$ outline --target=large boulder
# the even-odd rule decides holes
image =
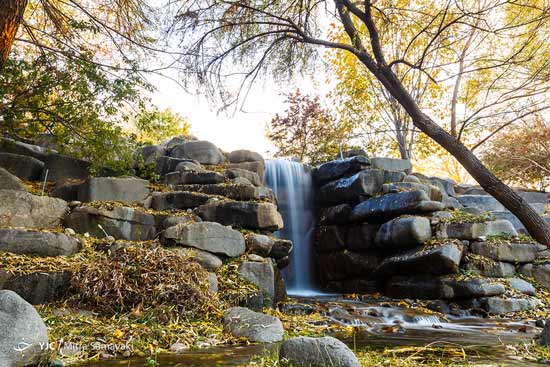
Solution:
[[[203,171],[199,172],[189,171],[181,171],[167,174],[165,180],[168,185],[187,185],[198,184],[202,185],[207,184],[219,184],[224,182],[224,176],[219,173],[211,171]]]
[[[329,225],[327,226],[319,226],[316,231],[316,236],[315,245],[317,252],[324,252],[343,251],[346,245],[347,235],[348,232],[346,227],[335,225]]]
[[[183,256],[188,257],[192,259],[196,262],[200,264],[204,269],[211,271],[215,271],[223,265],[222,260],[217,256],[209,252],[200,250],[195,248],[179,247],[170,247],[167,248]]]
[[[250,200],[260,200],[261,197],[259,188],[250,184],[207,184],[203,185],[178,185],[177,189],[185,191],[196,192],[213,195],[223,196],[233,200],[249,201]]]
[[[183,191],[173,191],[169,192],[153,192],[151,206],[152,208],[159,211],[173,209],[193,209],[208,202],[211,197],[208,195],[200,193]]]
[[[288,362],[297,367],[325,367],[329,366],[348,367],[360,367],[361,364],[353,352],[344,343],[337,339],[329,336],[319,338],[305,337],[301,336],[286,340],[282,344],[279,353],[280,360]]]
[[[225,158],[221,152],[213,143],[206,141],[190,141],[176,146],[171,149],[170,156],[176,158],[183,158],[195,160],[202,164],[216,165],[224,162]]]
[[[416,214],[418,213],[438,211],[443,209],[443,205],[439,202],[431,201],[424,191],[412,191],[408,192],[404,192],[388,194],[369,199],[359,204],[354,207],[350,216],[351,221],[360,222],[373,220],[378,221],[390,219],[405,214]]]
[[[28,156],[21,155],[10,153],[0,153],[0,166],[19,178],[32,181],[40,179],[44,166],[43,162],[35,158]]]
[[[382,193],[394,193],[402,191],[415,191],[419,190],[425,192],[431,200],[438,201],[443,201],[443,195],[440,189],[432,185],[425,184],[413,182],[396,182],[394,183],[385,183],[382,188]]]
[[[231,257],[241,256],[246,250],[245,240],[241,233],[218,223],[210,222],[201,222],[189,224],[180,224],[169,228],[164,231],[162,238],[164,243],[181,245],[207,251],[213,253]]]
[[[7,190],[27,191],[26,187],[20,179],[5,169],[0,167],[0,188]]]
[[[0,365],[7,367],[16,367],[39,363],[42,357],[47,352],[45,346],[48,342],[48,331],[46,326],[37,312],[32,306],[11,290],[0,290],[0,324],[2,327],[0,330]]]
[[[432,233],[429,218],[412,216],[410,217],[405,217],[397,218],[382,225],[377,234],[375,242],[378,247],[389,249],[398,249],[417,246],[424,243],[431,238]]]
[[[378,224],[368,223],[360,223],[362,224],[354,225],[348,227],[348,233],[345,247],[350,250],[360,251],[364,251],[375,247],[375,241],[376,235],[380,227]]]
[[[501,235],[512,236],[517,236],[517,233],[512,224],[505,220],[494,220],[496,221],[491,221],[475,223],[443,223],[438,229],[437,236],[441,238],[454,238],[464,240],[477,240],[484,239],[488,236],[497,236]]]
[[[54,182],[64,179],[86,179],[90,174],[90,163],[86,161],[63,155],[57,154],[52,154],[47,156],[44,162],[43,176],[42,179],[46,179],[47,181]],[[47,177],[45,176],[47,171]]]
[[[376,271],[376,276],[397,275],[407,275],[424,274],[441,275],[457,273],[463,252],[463,245],[454,242],[450,242],[445,244],[426,247],[420,247],[409,250],[384,259]]]
[[[235,150],[237,151],[233,151],[228,154],[228,158],[231,163],[254,162],[263,162],[264,160],[262,156],[259,153],[247,150]]]
[[[383,171],[379,170],[372,170],[368,169],[360,172],[350,177],[342,178],[328,183],[320,188],[318,194],[319,202],[324,206],[329,206],[344,203],[355,203],[364,200],[377,194],[381,191],[383,183],[384,177]]]
[[[321,208],[320,213],[320,224],[348,224],[350,220],[351,213],[353,208],[348,204],[342,204],[334,206],[327,208]]]
[[[463,206],[468,207],[474,207],[486,211],[505,211],[506,209],[502,204],[493,197],[488,195],[463,195],[456,198]]]
[[[150,192],[148,187],[149,182],[140,178],[130,177],[119,178],[111,177],[90,177],[83,184],[79,186],[78,196],[78,200],[82,202],[101,201],[117,201],[127,203],[141,203],[149,196]]]
[[[251,229],[272,230],[280,230],[283,226],[283,220],[275,205],[268,203],[245,202],[231,201],[214,201],[198,207],[195,211],[203,220],[217,222],[226,225]]]
[[[350,251],[338,251],[340,252],[328,253],[321,253],[318,258],[320,277],[326,281],[329,280],[341,280],[360,277],[367,277],[371,275],[379,265],[381,261],[381,257],[378,252],[361,253]]]
[[[101,238],[106,236],[105,232],[109,235],[118,239],[122,239],[132,241],[143,241],[153,239],[156,233],[154,216],[150,214],[135,208],[118,206],[103,208],[97,208],[90,206],[81,206],[73,209],[71,213],[65,218],[65,226],[73,229],[79,233],[88,233],[93,236]]]
[[[470,251],[472,252],[494,260],[515,263],[527,263],[532,262],[537,258],[538,246],[533,243],[503,242],[504,243],[499,242],[495,243],[491,242],[473,242],[470,247]]]
[[[189,169],[189,171],[197,171],[197,172],[202,170],[200,163],[194,160],[186,159],[175,158],[167,156],[161,156],[156,159],[156,165],[155,170],[159,175],[163,176],[171,172],[179,171],[178,167],[183,164],[188,164],[188,167],[192,167],[195,169]]]
[[[230,169],[232,169],[236,168],[250,171],[255,173],[259,176],[260,180],[263,184],[265,176],[265,162],[263,161],[254,161],[256,162],[251,162],[231,163],[226,166]]]
[[[473,308],[479,308],[484,310],[490,314],[503,315],[536,308],[539,303],[538,299],[532,297],[527,299],[521,298],[495,297],[484,297],[480,298],[476,298],[466,302],[466,305]]]
[[[14,291],[28,302],[35,305],[48,303],[58,301],[66,295],[70,287],[71,274],[68,272],[33,272],[35,273],[14,275],[10,274],[0,274],[0,288]]]
[[[255,172],[250,171],[245,169],[237,168],[230,168],[225,170],[225,176],[231,179],[244,178],[246,179],[255,186],[260,186],[262,185],[262,181],[259,175]]]
[[[520,273],[526,276],[534,278],[536,281],[548,289],[550,289],[550,263],[548,262],[537,264],[526,264],[520,268]]]
[[[0,229],[0,251],[21,254],[33,255],[46,257],[49,256],[68,256],[76,253],[81,250],[82,244],[78,239],[61,233],[38,231],[29,231],[17,229]]]
[[[64,217],[68,210],[68,206],[66,202],[60,199],[34,195],[24,191],[4,190],[0,190],[0,201],[2,204],[0,207],[0,227],[7,227],[44,228],[54,228],[60,225]]]
[[[282,323],[278,318],[253,311],[247,308],[241,307],[233,307],[224,312],[223,323],[225,330],[229,332],[236,338],[244,337],[253,342],[267,343],[278,342],[282,340],[284,331]]]
[[[401,159],[380,157],[375,157],[370,159],[371,167],[377,168],[388,171],[410,173],[412,169],[412,165],[410,160],[405,159]]]
[[[317,167],[314,172],[315,181],[320,185],[339,179],[346,176],[350,176],[369,167],[370,162],[367,156],[355,156],[346,159],[331,161],[323,164]]]
[[[509,263],[497,261],[487,258],[481,256],[475,257],[468,255],[467,260],[463,266],[464,269],[471,273],[475,275],[482,275],[482,276],[499,278],[515,276],[514,275],[516,271],[514,265]]]
[[[18,141],[8,138],[2,137],[0,140],[0,152],[11,153],[26,156],[30,156],[35,158],[43,162],[47,155],[57,152],[54,150],[50,149],[39,146]]]
[[[263,307],[273,307],[279,298],[276,292],[276,282],[277,270],[270,260],[266,259],[264,262],[249,261],[245,261],[239,266],[238,271],[240,276],[258,287],[263,296]]]

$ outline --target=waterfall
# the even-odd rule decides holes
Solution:
[[[288,294],[306,296],[316,293],[313,278],[312,243],[314,227],[313,192],[313,187],[311,171],[301,163],[285,160],[266,160],[266,184],[274,191],[284,223],[284,228],[276,233],[278,237],[291,240],[294,246],[290,258],[290,266],[283,271]]]

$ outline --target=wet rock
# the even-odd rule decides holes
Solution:
[[[410,173],[412,169],[412,165],[410,160],[403,159],[389,158],[379,157],[371,158],[371,165],[372,167],[394,172],[401,172]]]
[[[520,298],[487,297],[486,297],[474,299],[466,303],[469,306],[475,308],[480,308],[491,314],[503,315],[506,314],[521,311],[535,308],[538,304],[538,300],[535,298],[530,298],[526,299]]]
[[[165,230],[162,236],[162,242],[170,244],[174,243],[180,245],[191,247],[210,252],[215,254],[219,254],[230,257],[234,257],[242,255],[246,249],[244,238],[240,232],[214,222],[200,222],[191,224],[180,224]]]
[[[226,177],[227,177],[231,179],[244,178],[248,180],[249,182],[255,186],[260,186],[262,185],[262,181],[257,173],[248,170],[237,168],[230,168],[232,169],[227,169],[225,172]]]
[[[101,201],[117,201],[131,204],[143,202],[151,192],[148,187],[149,181],[133,177],[116,178],[114,177],[90,177],[83,184],[79,186],[78,196],[78,200],[82,202]]]
[[[2,189],[9,190],[23,191],[27,191],[26,187],[20,179],[5,169],[0,167],[0,186]]]
[[[44,196],[38,196],[24,191],[4,190],[0,190],[0,201],[3,205],[0,205],[0,226],[5,227],[44,228],[54,228],[60,225],[68,209],[67,203],[61,199]]]
[[[417,246],[425,242],[431,238],[431,227],[430,222],[427,218],[421,217],[403,217],[401,218],[397,218],[382,225],[377,234],[375,242],[378,247],[392,249],[398,249]]]
[[[2,167],[9,172],[19,178],[31,181],[39,180],[41,176],[44,166],[43,162],[33,157],[9,153],[0,153],[0,167]]]
[[[247,201],[252,200],[260,200],[260,189],[250,184],[206,184],[204,185],[178,185],[177,188],[179,190],[193,192],[198,192],[210,195],[214,195],[223,196],[233,200]]]
[[[264,263],[249,261],[245,261],[239,266],[238,271],[241,277],[247,280],[258,287],[262,293],[264,298],[263,307],[271,307],[275,304],[277,296],[276,294],[275,285],[276,270],[274,266],[271,262],[264,262]]]
[[[440,278],[423,275],[417,275],[415,276],[397,276],[390,278],[385,287],[384,294],[390,297],[400,299],[400,298],[421,299],[451,299],[455,296],[452,288],[446,286]]]
[[[33,255],[45,257],[50,256],[68,256],[76,253],[80,250],[82,246],[79,240],[61,233],[34,231],[28,231],[16,229],[0,229],[0,251],[21,254]]]
[[[195,248],[177,247],[169,248],[169,249],[180,254],[180,255],[191,258],[198,263],[205,269],[210,271],[214,271],[221,267],[223,263],[221,259],[217,256],[209,252],[200,250]]]
[[[242,202],[235,201],[216,201],[201,206],[194,210],[203,220],[210,221],[214,221],[225,225],[229,225],[251,229],[273,230],[274,231],[281,229],[283,226],[283,220],[275,205],[268,203]]]
[[[381,282],[378,280],[355,278],[351,279],[346,279],[342,281],[329,281],[326,285],[326,290],[330,292],[336,292],[349,294],[356,293],[363,293],[370,294],[379,293],[382,291]]]
[[[429,212],[438,211],[443,209],[443,205],[438,202],[431,201],[424,191],[412,191],[410,192],[405,192],[389,194],[384,195],[367,200],[355,206],[352,211],[350,220],[358,222],[373,220],[379,221],[385,219],[389,219],[406,214],[416,214],[422,212]]]
[[[315,312],[315,308],[312,306],[308,304],[288,303],[282,303],[279,305],[279,309],[282,313],[290,315],[309,315]]]
[[[48,343],[48,331],[46,326],[37,312],[34,308],[15,293],[9,290],[0,290],[0,325],[4,326],[0,329],[0,364],[7,367],[18,366],[22,366],[39,363],[43,355],[47,352],[42,346]]]
[[[475,207],[482,210],[487,211],[505,211],[506,209],[501,203],[491,196],[487,195],[463,195],[456,198],[463,206],[468,207]]]
[[[335,338],[326,336],[321,338],[303,337],[298,337],[292,338],[283,342],[280,349],[279,356],[280,360],[284,360],[298,367],[317,367],[330,366],[351,367],[360,367],[361,365],[354,353],[342,342]]]
[[[320,226],[317,228],[316,235],[315,247],[318,252],[330,252],[342,250],[342,252],[345,248],[347,237],[347,230],[345,227],[334,225],[327,226]]]
[[[497,236],[501,235],[514,236],[518,236],[516,231],[510,222],[503,220],[494,220],[496,221],[491,221],[476,223],[446,223],[441,225],[438,231],[438,238],[454,238],[464,240],[478,240],[486,238],[488,236]]]
[[[282,341],[284,332],[282,323],[278,318],[254,311],[241,307],[234,307],[225,311],[223,321],[224,329],[231,333],[234,337],[244,337],[253,342],[268,343]]]
[[[44,162],[44,164],[42,179],[44,179],[47,171],[47,181],[55,182],[64,179],[86,179],[89,175],[90,163],[86,161],[59,154],[53,154],[47,156]]]
[[[376,271],[376,276],[397,275],[403,275],[408,274],[412,275],[421,274],[427,274],[440,275],[457,273],[459,264],[462,257],[463,249],[463,245],[451,242],[446,244],[429,247],[418,247],[398,254],[385,259]]]
[[[73,209],[71,213],[65,218],[65,225],[73,229],[79,233],[88,233],[92,236],[101,238],[105,236],[104,230],[107,234],[119,239],[123,239],[131,241],[143,241],[155,238],[155,219],[153,215],[137,209],[129,207],[96,208],[91,206],[81,206]]]
[[[522,279],[518,278],[512,278],[508,280],[509,285],[514,289],[519,292],[529,295],[534,296],[536,295],[536,290],[534,286],[530,283]]]
[[[516,263],[528,263],[535,260],[538,252],[538,248],[536,244],[532,243],[524,243],[508,242],[502,243],[480,242],[475,242],[470,245],[470,250],[475,253],[495,260]]]
[[[259,153],[247,150],[236,150],[234,151],[233,151],[228,154],[228,158],[231,163],[254,162],[263,162],[264,160],[262,156]]]
[[[319,260],[318,258],[320,277],[326,280],[343,280],[349,278],[363,277],[371,275],[378,266],[380,264],[381,258],[380,254],[376,252],[366,253],[361,253],[349,251],[339,251],[339,252],[319,254]]]
[[[346,176],[350,176],[369,167],[370,162],[367,156],[354,156],[349,158],[327,162],[317,167],[314,172],[315,181],[320,185],[339,179]]]
[[[491,259],[482,257],[469,257],[467,262],[463,265],[464,269],[470,272],[475,275],[480,275],[488,277],[493,277],[497,278],[514,276],[515,272],[515,266],[509,263],[495,261]]]
[[[280,239],[274,239],[274,241],[273,245],[269,254],[269,256],[275,259],[276,260],[289,256],[293,249],[293,245],[292,241],[288,240]]]
[[[153,193],[152,198],[151,207],[156,210],[160,211],[174,209],[193,209],[208,202],[211,197],[208,195],[201,193],[182,191],[173,191],[169,192],[157,192]]]
[[[35,272],[35,273],[16,275],[5,275],[0,276],[0,288],[12,290],[28,302],[35,305],[40,304],[45,304],[62,299],[67,293],[70,287],[70,281],[71,275],[67,272]]]
[[[171,149],[170,156],[176,158],[183,158],[195,160],[202,164],[216,165],[224,162],[225,158],[219,149],[213,144],[207,141],[191,141],[178,145],[177,145]]]
[[[380,226],[376,224],[364,223],[363,224],[355,225],[349,227],[345,244],[345,247],[350,250],[363,251],[371,249],[375,247],[375,238]]]
[[[216,172],[210,171],[199,172],[185,171],[180,172],[173,172],[166,175],[165,180],[168,185],[185,185],[198,184],[202,185],[209,184],[216,184],[224,182],[224,176]]]
[[[541,264],[526,264],[520,268],[520,273],[526,276],[534,278],[538,282],[550,290],[550,263],[546,262]]]
[[[328,183],[320,188],[318,194],[319,202],[324,206],[329,206],[344,203],[354,203],[375,195],[381,191],[383,183],[383,171],[377,170],[364,170],[350,177],[342,178]]]
[[[321,209],[321,213],[320,220],[321,224],[345,224],[349,223],[349,219],[352,211],[352,207],[348,204],[341,204],[333,207]]]

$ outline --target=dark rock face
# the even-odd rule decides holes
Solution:
[[[250,171],[245,169],[235,168],[230,168],[232,169],[227,169],[225,172],[226,177],[230,178],[231,179],[235,179],[240,177],[246,179],[255,186],[260,186],[262,185],[262,181],[259,175],[255,172]]]
[[[26,187],[20,179],[5,169],[0,167],[0,188],[7,190],[27,191]]]
[[[76,181],[69,179],[65,180],[61,180],[55,183],[55,188],[50,192],[50,196],[62,199],[68,202],[73,201],[78,201],[78,192],[83,181]]]
[[[350,217],[352,211],[352,207],[348,204],[341,204],[333,207],[321,209],[320,220],[321,224],[345,224],[349,223]]]
[[[250,171],[256,173],[259,177],[261,182],[263,183],[265,178],[265,163],[262,161],[257,161],[253,162],[230,163],[227,168],[232,169],[236,168]]]
[[[442,245],[430,247],[421,247],[412,249],[387,258],[382,262],[376,272],[377,276],[414,274],[425,274],[440,275],[457,273],[459,264],[462,257],[463,250],[463,246],[453,242]]]
[[[90,163],[83,160],[78,159],[58,154],[53,154],[47,156],[44,162],[43,175],[42,179],[44,179],[46,174],[46,169],[48,172],[47,181],[57,181],[65,179],[84,179],[88,177],[90,173],[89,174]]]
[[[2,281],[1,288],[11,290],[15,292],[28,302],[35,305],[48,303],[60,300],[64,296],[66,295],[70,287],[70,281],[71,275],[67,272],[37,272],[35,273],[20,275],[10,275],[6,277],[2,277]]]
[[[84,233],[88,232],[92,236],[101,238],[105,237],[105,233],[100,229],[103,228],[107,234],[118,239],[123,239],[131,241],[142,241],[154,238],[156,232],[155,227],[155,220],[154,216],[145,212],[129,207],[115,207],[112,209],[99,209],[89,206],[82,206],[74,209],[65,219],[65,226],[71,228],[79,233]]]
[[[474,308],[480,308],[491,314],[500,315],[535,308],[538,304],[538,300],[535,298],[524,299],[520,298],[492,297],[484,297],[482,298],[473,299],[464,303],[468,306]]]
[[[178,166],[182,164],[191,164],[196,167],[199,167],[194,171],[201,171],[199,163],[193,160],[187,159],[183,159],[166,156],[161,156],[156,159],[156,172],[162,176],[163,176],[171,172],[179,171]]]
[[[539,344],[543,346],[549,346],[550,344],[550,319],[547,319],[544,326],[543,331],[540,337]]]
[[[240,232],[224,226],[218,223],[210,222],[201,222],[189,224],[180,224],[169,228],[164,231],[162,239],[163,243],[176,244],[195,248],[213,253],[230,257],[234,257],[242,255],[246,249],[244,238]]]
[[[269,254],[269,256],[277,260],[281,259],[285,257],[289,256],[293,249],[293,243],[289,240],[279,239],[275,239],[274,243]]]
[[[431,227],[430,222],[427,218],[421,217],[403,217],[401,218],[397,218],[382,225],[376,236],[376,244],[378,247],[390,249],[397,249],[417,246],[425,242],[431,238]]]
[[[38,231],[28,231],[17,229],[0,229],[0,251],[22,254],[35,255],[44,257],[51,256],[68,256],[79,252],[82,246],[79,240],[61,233],[46,232]]]
[[[384,219],[389,219],[406,214],[412,214],[442,210],[443,208],[442,203],[431,201],[424,191],[411,191],[384,195],[379,197],[372,198],[357,205],[353,208],[350,219],[357,222],[372,220],[376,221]]]
[[[88,179],[79,187],[78,194],[78,200],[83,202],[100,201],[117,201],[127,203],[138,203],[142,202],[150,195],[150,191],[148,187],[149,183],[147,180],[131,177],[118,178],[112,177],[93,177]]]
[[[202,184],[200,185],[209,184],[218,184],[224,182],[224,176],[216,172],[209,171],[203,172],[199,172],[184,171],[180,172],[175,172],[167,174],[165,178],[168,185],[180,185]]]
[[[0,325],[4,326],[0,329],[0,361],[2,365],[7,367],[16,366],[24,366],[38,363],[42,357],[47,352],[40,346],[48,343],[48,331],[46,326],[37,312],[33,307],[14,292],[9,290],[0,290]],[[19,352],[15,347],[20,345],[28,348]]]
[[[375,195],[381,191],[383,183],[383,171],[377,170],[364,170],[350,177],[342,178],[328,183],[321,187],[318,194],[319,202],[324,206],[329,206],[344,203],[355,203]]]
[[[524,263],[533,262],[537,256],[538,248],[536,244],[530,243],[503,243],[496,244],[488,242],[473,242],[470,247],[471,251],[477,254],[499,261],[518,263]]]
[[[320,276],[325,280],[342,280],[352,278],[365,278],[370,277],[380,264],[381,258],[379,254],[375,252],[366,254],[349,251],[339,251],[341,252],[325,253],[319,255],[319,266]]]
[[[0,201],[3,205],[0,205],[0,226],[5,227],[42,228],[55,228],[60,224],[68,210],[68,206],[66,202],[60,199],[34,195],[24,191],[4,190],[0,190]]]
[[[22,179],[32,181],[39,180],[42,174],[42,171],[44,167],[44,162],[32,157],[10,153],[0,153],[0,167],[2,167],[12,174]]]
[[[286,360],[293,365],[300,367],[315,367],[328,366],[351,367],[360,367],[361,365],[354,353],[342,342],[336,338],[330,337],[315,338],[307,337],[296,337],[283,342],[278,356],[282,360]]]
[[[367,156],[354,156],[341,160],[337,160],[325,163],[317,167],[314,173],[314,177],[316,182],[321,185],[341,178],[346,176],[350,176],[369,167],[370,162]]]
[[[206,203],[211,197],[205,194],[185,191],[170,191],[172,192],[157,193],[153,193],[151,205],[152,208],[159,211],[171,209],[193,209]]]
[[[216,165],[224,162],[225,158],[218,148],[210,142],[206,141],[190,141],[173,147],[170,153],[171,157],[183,159],[182,158],[195,160],[202,164]]]
[[[315,245],[318,252],[330,252],[344,250],[345,248],[347,236],[347,228],[335,225],[330,225],[328,226],[321,226],[317,228]]]
[[[375,238],[380,226],[376,224],[367,223],[363,223],[358,225],[353,225],[349,227],[346,242],[346,247],[351,250],[359,251],[363,251],[371,249],[375,247]]]
[[[259,200],[261,197],[259,188],[249,184],[208,184],[204,185],[178,185],[177,189],[184,191],[197,192],[213,195],[223,196],[233,200],[247,201],[252,200]]]
[[[231,226],[253,229],[276,230],[283,228],[283,221],[281,216],[274,204],[268,203],[241,202],[235,201],[216,201],[201,206],[196,209],[196,213],[204,220],[209,221],[214,221],[226,225],[233,225]]]
[[[224,314],[223,322],[225,330],[229,332],[236,337],[244,337],[253,342],[268,343],[282,341],[284,332],[282,323],[278,318],[253,311],[243,307],[234,307],[227,310]]]

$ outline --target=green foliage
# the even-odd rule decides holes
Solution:
[[[190,134],[190,125],[184,117],[177,113],[175,113],[169,109],[161,110],[157,108],[153,108],[149,110],[145,109],[135,118],[135,125],[138,131],[138,138],[141,142],[149,144],[158,144],[171,137],[178,136],[185,136]]]

